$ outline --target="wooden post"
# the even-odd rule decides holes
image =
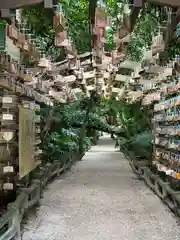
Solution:
[[[102,66],[103,48],[103,43],[102,39],[104,38],[105,33],[105,29],[107,25],[107,22],[104,9],[102,8],[98,8],[97,6],[95,16],[95,24],[93,27],[93,54],[95,65],[95,72],[96,70],[95,77],[96,81],[95,85],[97,93],[101,94],[102,93],[103,79]]]

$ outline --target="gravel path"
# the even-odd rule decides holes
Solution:
[[[132,172],[127,162],[121,153],[115,151],[113,141],[106,136],[100,140],[100,144],[94,147],[86,155],[81,162],[79,162],[72,168],[71,172],[69,172],[49,185],[45,193],[41,205],[36,214],[31,214],[24,228],[23,240],[180,240],[180,226],[173,214],[167,208],[142,181],[136,180],[136,176]]]

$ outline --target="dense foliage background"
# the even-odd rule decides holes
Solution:
[[[55,114],[58,121],[54,122],[54,128],[49,130],[44,140],[43,150],[47,155],[51,152],[50,158],[57,158],[56,154],[60,154],[69,151],[78,152],[79,141],[83,137],[83,147],[84,151],[88,150],[93,140],[95,135],[98,136],[97,131],[102,131],[113,132],[114,130],[107,123],[110,117],[113,121],[111,123],[121,126],[123,130],[123,134],[117,138],[117,143],[124,152],[126,149],[136,151],[136,154],[149,156],[151,151],[151,143],[152,136],[150,132],[150,120],[151,116],[148,115],[150,111],[145,108],[141,108],[140,103],[128,104],[123,101],[118,102],[114,100],[108,100],[106,101],[101,99],[100,108],[90,108],[88,115],[86,109],[81,110],[81,104],[77,105],[64,105],[59,107]],[[150,3],[146,8],[142,9],[131,37],[128,47],[128,52],[126,58],[136,61],[142,61],[144,51],[150,49],[153,37],[158,34],[167,23],[167,14],[161,7],[157,7]],[[66,23],[70,40],[74,43],[79,53],[83,53],[91,50],[91,36],[90,31],[89,4],[89,0],[63,0],[60,1],[61,7],[67,21]],[[63,54],[63,48],[55,48],[53,44],[54,40],[54,31],[52,27],[52,10],[46,9],[40,4],[35,7],[28,7],[23,9],[23,21],[36,36],[41,43],[41,47],[45,54],[55,59]],[[114,49],[113,36],[122,20],[122,15],[124,12],[124,8],[127,2],[126,0],[106,0],[97,4],[104,6],[107,14],[111,19],[112,24],[110,28],[107,28],[107,43],[105,47],[106,52]],[[177,33],[173,38],[169,46],[162,55],[161,59],[167,61],[175,56],[179,52],[180,48],[178,37],[178,26]],[[80,131],[84,128],[85,133],[81,136]]]

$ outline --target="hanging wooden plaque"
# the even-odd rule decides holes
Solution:
[[[102,28],[105,28],[107,25],[105,10],[102,8],[97,7],[96,9],[95,18],[95,26]]]
[[[23,49],[23,45],[25,44],[25,37],[22,33],[18,32],[18,40],[16,44],[20,49]]]
[[[58,14],[57,12],[53,18],[53,27],[55,31],[58,31],[58,29],[62,29],[63,28],[64,30],[65,26],[65,19],[62,13],[60,11]]]
[[[8,34],[9,38],[11,38],[13,40],[18,40],[18,30],[16,29],[17,28],[11,25],[9,25],[8,28]]]
[[[5,50],[9,56],[11,56],[12,59],[19,62],[20,60],[20,50],[15,44],[14,46],[13,40],[8,37],[6,37],[6,46]]]
[[[70,45],[69,44],[68,38],[67,31],[61,31],[63,32],[58,32],[60,33],[56,34],[54,44],[56,47],[66,46]]]

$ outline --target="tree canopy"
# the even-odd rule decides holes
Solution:
[[[158,31],[161,31],[167,21],[167,14],[163,8],[156,6],[152,4],[148,4],[141,12],[132,35],[131,38],[128,49],[128,58],[139,62],[142,58],[144,50],[149,48],[152,42],[152,37],[156,35]],[[71,0],[59,0],[60,6],[64,14],[67,21],[66,23],[70,40],[75,46],[79,54],[80,53],[89,52],[91,49],[91,34],[90,23],[89,4],[89,0],[77,0],[79,1]],[[33,29],[35,35],[38,39],[42,49],[47,55],[51,55],[55,58],[60,55],[62,48],[54,48],[54,31],[52,26],[53,22],[53,13],[52,9],[44,9],[43,3],[35,6],[26,7],[22,10],[23,16],[23,20],[30,29],[30,33]],[[124,0],[105,0],[96,3],[99,4],[105,8],[107,15],[111,17],[111,21],[112,23],[111,28],[107,29],[106,33],[107,37],[107,43],[105,47],[105,51],[110,51],[114,48],[113,39],[113,35],[122,19],[125,4],[130,1]],[[164,53],[163,57],[167,61],[175,56],[179,51],[179,41],[177,41],[179,36],[179,28],[177,25],[177,34],[170,43],[168,49]]]
[[[69,37],[71,41],[75,44],[78,53],[82,53],[90,51],[91,45],[90,27],[89,10],[89,0],[63,0],[59,1],[60,5],[67,21],[67,25]],[[24,23],[30,28],[31,32],[34,31],[34,33],[41,43],[42,50],[44,49],[48,53],[52,53],[58,55],[60,50],[53,47],[54,39],[54,31],[52,27],[53,21],[53,16],[52,9],[46,9],[43,7],[43,3],[34,6],[30,6],[26,7],[22,10],[23,18]],[[121,14],[126,0],[117,0],[119,1],[111,0],[107,0],[101,5],[105,6],[107,14],[112,17],[112,28],[107,31],[108,41],[107,48],[111,50],[113,47],[113,33],[116,27],[118,22],[121,18]]]

